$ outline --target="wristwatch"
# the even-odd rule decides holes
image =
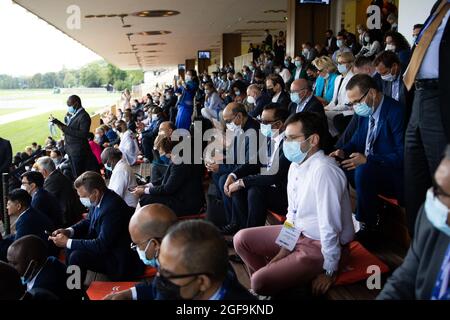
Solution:
[[[325,270],[325,275],[330,278],[332,278],[336,273],[337,272],[333,271]]]

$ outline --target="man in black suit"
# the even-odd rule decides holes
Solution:
[[[16,269],[10,265],[5,262],[0,261],[0,301],[15,301],[19,300],[24,296],[25,291],[22,285],[20,277]]]
[[[450,91],[448,87],[450,80],[450,60],[448,56],[450,49],[450,3],[446,0],[438,0],[435,4],[430,15],[416,41],[416,46],[412,55],[410,63],[404,76],[405,87],[410,90],[415,86],[414,100],[409,124],[406,131],[405,144],[405,195],[407,216],[409,220],[410,231],[412,232],[416,215],[425,198],[427,189],[432,185],[432,177],[441,159],[445,147],[450,141],[450,109],[448,105],[450,98]]]
[[[382,300],[414,300],[450,300],[448,271],[450,266],[450,153],[450,146],[446,147],[445,157],[440,164],[434,176],[435,186],[427,191],[425,204],[421,207],[416,224],[414,239],[403,263],[388,280],[377,299]]]
[[[299,79],[294,81],[291,85],[291,99],[292,101],[289,105],[288,110],[290,115],[301,112],[316,112],[322,117],[326,118],[324,108],[320,102],[313,94],[311,86],[309,82],[305,79]]]
[[[73,184],[60,170],[56,169],[54,162],[50,157],[41,157],[36,161],[39,171],[43,176],[45,180],[42,188],[57,198],[61,212],[61,223],[63,227],[68,227],[81,220],[83,213],[87,211],[85,207],[81,203],[75,189],[74,189]]]
[[[52,194],[47,191],[43,188],[44,184],[44,179],[43,175],[39,172],[35,171],[29,171],[22,174],[21,178],[22,184],[21,188],[26,191],[31,195],[32,199],[31,206],[36,210],[48,216],[52,221],[55,227],[58,228],[61,226],[62,218],[62,208],[60,207],[58,199]]]
[[[254,118],[258,118],[261,114],[265,106],[269,104],[271,101],[270,97],[263,91],[259,85],[253,84],[247,88],[247,102],[253,104],[254,108],[249,112],[249,115]]]
[[[16,189],[11,191],[8,197],[7,207],[9,216],[14,216],[18,217],[16,221],[16,233],[9,236],[2,240],[0,237],[0,260],[6,261],[7,248],[16,240],[27,235],[35,235],[46,241],[48,237],[45,232],[55,229],[51,220],[44,214],[31,208],[31,196],[24,190]],[[49,243],[50,253],[54,253],[52,251],[51,243]]]
[[[331,30],[327,30],[325,34],[326,37],[325,48],[328,52],[328,53],[332,55],[336,50],[338,50],[337,44],[337,40],[335,36],[333,34],[333,30],[329,29]]]
[[[195,164],[183,162],[172,150],[176,146],[177,142],[168,137],[164,137],[157,141],[155,147],[161,155],[169,159],[170,163],[164,175],[163,179],[156,184],[151,183],[145,186],[139,187],[133,192],[136,196],[140,197],[140,206],[155,203],[159,203],[169,206],[178,216],[195,215],[199,213],[205,202],[202,184],[202,179],[203,167]]]
[[[270,97],[272,102],[280,104],[282,108],[287,109],[291,101],[289,95],[285,90],[285,84],[283,79],[280,75],[276,74],[270,74],[266,79],[266,84],[267,92]]]
[[[68,299],[73,296],[67,286],[67,279],[66,266],[53,256],[48,257],[48,252],[46,244],[42,239],[34,235],[28,235],[16,240],[9,248],[7,254],[8,261],[18,272],[27,288],[27,292],[33,289],[43,289],[50,292],[60,299]]]
[[[57,119],[51,117],[51,121],[64,133],[65,143],[65,152],[69,155],[72,166],[72,171],[75,178],[88,170],[99,171],[99,166],[92,152],[88,142],[88,135],[91,124],[91,118],[84,108],[82,107],[81,100],[78,96],[72,95],[67,99],[68,111],[72,115],[66,125]]]
[[[228,250],[225,240],[216,227],[207,222],[199,220],[190,220],[176,224],[170,228],[167,234],[162,241],[157,259],[158,263],[158,272],[151,282],[144,286],[140,286],[138,293],[139,300],[257,300],[250,292],[240,284],[234,272],[228,262]]]
[[[130,238],[127,228],[132,211],[121,197],[107,188],[104,180],[100,174],[88,171],[79,176],[74,184],[82,203],[90,208],[88,218],[67,229],[59,229],[53,232],[50,238],[59,248],[67,248],[66,257],[69,265],[80,266],[83,281],[88,270],[104,273],[113,281],[130,279],[143,273],[143,265],[139,259],[130,249]]]
[[[267,160],[265,164],[259,168],[251,165],[242,165],[231,173],[226,180],[224,187],[224,192],[226,196],[231,197],[232,206],[230,211],[226,210],[227,218],[229,225],[223,228],[225,233],[232,234],[243,228],[255,227],[264,225],[266,218],[268,209],[278,213],[285,214],[288,205],[287,200],[287,176],[290,165],[290,161],[285,158],[283,151],[284,123],[288,117],[287,110],[279,108],[277,104],[271,104],[265,106],[261,119],[261,132],[267,139]]]

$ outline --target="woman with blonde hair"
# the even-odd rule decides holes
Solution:
[[[316,67],[320,75],[317,77],[314,94],[324,106],[329,104],[332,100],[334,93],[335,80],[338,75],[336,66],[330,57],[326,56],[322,56],[313,60],[312,64]]]

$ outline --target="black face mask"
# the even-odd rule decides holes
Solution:
[[[122,128],[120,127],[118,127],[116,128],[119,133],[122,133]]]
[[[180,286],[173,283],[168,279],[165,277],[161,275],[157,275],[155,278],[155,285],[156,289],[161,295],[163,299],[170,300],[185,300],[181,295],[180,291],[182,287],[188,286],[190,284],[197,279],[195,278],[187,284],[183,286]],[[197,292],[197,294],[193,296],[195,297],[199,294]]]
[[[273,88],[269,88],[271,89],[267,89],[267,92],[271,98],[275,96],[275,92]]]

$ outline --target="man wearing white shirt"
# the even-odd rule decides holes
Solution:
[[[116,126],[117,130],[121,133],[121,139],[119,149],[123,154],[125,158],[129,165],[133,165],[136,163],[137,157],[139,153],[139,149],[138,144],[136,138],[131,130],[127,128],[126,122],[122,120],[116,122]]]
[[[343,250],[347,244],[353,240],[354,232],[350,200],[347,188],[347,178],[334,160],[327,157],[321,149],[321,139],[324,135],[325,130],[322,119],[314,113],[296,113],[287,120],[283,150],[287,159],[292,161],[288,176],[288,204],[287,221],[294,226],[296,236],[292,240],[293,250],[278,246],[277,241],[284,226],[273,226],[253,228],[240,231],[234,238],[234,244],[236,251],[249,268],[251,273],[251,287],[256,293],[264,295],[275,295],[286,289],[312,282],[313,294],[324,294],[335,280]]]
[[[137,185],[132,168],[130,166],[122,156],[122,151],[109,147],[102,152],[101,156],[102,162],[105,166],[106,170],[113,171],[109,183],[108,188],[116,193],[126,202],[129,207],[136,208],[139,199],[128,190],[133,190]]]

